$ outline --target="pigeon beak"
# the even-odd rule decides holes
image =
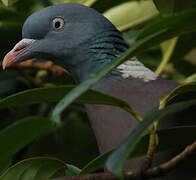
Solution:
[[[27,52],[30,49],[31,45],[37,40],[31,39],[22,39],[21,41],[17,43],[11,51],[7,53],[3,60],[2,66],[3,68],[4,69],[13,65],[20,61],[21,59]]]

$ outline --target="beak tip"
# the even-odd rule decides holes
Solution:
[[[6,56],[3,60],[2,65],[2,69],[5,70],[8,64],[7,61]]]
[[[2,69],[5,70],[6,66],[5,60],[3,60],[2,65]]]
[[[6,67],[4,66],[2,68],[4,71]]]
[[[4,70],[8,67],[10,67],[13,63],[14,65],[14,60],[15,56],[14,58],[13,54],[9,53],[4,57],[2,64],[2,69]]]

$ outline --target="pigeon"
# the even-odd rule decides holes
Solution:
[[[24,61],[32,58],[39,59],[52,60],[54,63],[63,67],[69,71],[76,83],[79,83],[87,79],[90,74],[100,69],[106,64],[119,56],[129,48],[121,34],[111,22],[101,14],[92,8],[76,3],[67,3],[50,6],[42,9],[32,14],[24,23],[22,31],[22,40],[16,44],[12,50],[4,57],[3,64],[3,68],[9,67],[16,63]],[[133,57],[122,64],[109,73],[91,88],[122,99],[126,101],[142,116],[148,111],[159,104],[159,99],[161,95],[176,87],[178,84],[169,80],[162,78],[146,67],[135,57]],[[85,104],[86,109],[88,114],[90,123],[96,137],[100,153],[102,153],[121,144],[137,125],[138,123],[130,114],[117,107],[102,105],[95,105]],[[183,175],[188,179],[196,175],[187,164],[179,170],[159,179],[182,179]],[[142,165],[144,158],[130,159],[125,168],[137,168]],[[169,119],[159,123],[160,128],[168,128],[180,124],[180,122],[174,119]],[[171,157],[168,153],[157,154],[155,158],[156,163],[162,162]]]

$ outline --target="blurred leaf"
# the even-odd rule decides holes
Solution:
[[[113,174],[118,177],[122,177],[122,172],[124,164],[128,158],[129,156],[134,150],[138,142],[141,140],[142,136],[149,126],[155,121],[160,120],[167,116],[181,111],[190,107],[195,104],[196,104],[196,99],[193,100],[181,102],[175,104],[169,105],[163,109],[159,111],[158,107],[154,108],[145,115],[143,121],[135,128],[122,145],[119,146],[109,157],[106,163],[106,166],[109,171]]]
[[[19,26],[14,25],[16,24],[1,24],[1,21],[0,24],[0,37],[1,41],[0,46],[0,60],[2,60],[3,56],[10,50],[7,50],[13,48],[13,46],[20,38],[21,31],[21,27]],[[0,13],[0,18],[5,16],[2,15],[1,17],[1,10]],[[16,20],[14,20],[10,22],[16,22],[14,21]],[[11,16],[10,18],[12,18]],[[11,21],[8,21],[9,22]]]
[[[97,0],[86,0],[86,2],[84,2],[84,5],[88,6],[92,6]]]
[[[153,0],[157,8],[160,12],[164,14],[165,12],[165,14],[172,13],[173,12],[174,4],[174,0]]]
[[[1,80],[0,87],[0,94],[4,94],[2,95],[6,94],[6,93],[11,91],[16,84],[16,81],[13,79],[6,79],[2,81]]]
[[[8,159],[3,162],[0,161],[1,165],[0,163],[0,175],[6,171],[11,164],[12,162],[11,163],[12,159]]]
[[[38,157],[34,158],[26,159],[16,164],[8,169],[0,178],[2,180],[45,180],[58,177],[62,177],[69,173],[71,174],[76,173],[76,168],[73,168],[73,166],[68,166],[62,161],[54,158],[46,157]]]
[[[11,5],[13,2],[13,0],[2,0],[3,4],[6,6],[11,6]]]
[[[93,131],[89,126],[86,115],[85,113],[78,113],[75,111],[70,110],[70,106],[63,115],[62,119],[64,120],[61,125],[49,134],[40,138],[28,146],[28,148],[22,158],[27,158],[35,156],[46,156],[55,157],[62,160],[67,163],[76,165],[78,167],[82,167],[98,155],[98,150],[96,140]]]
[[[185,79],[184,83],[187,83],[196,82],[196,73],[194,73],[194,74],[190,76]]]
[[[170,91],[168,95],[167,95],[163,98],[160,100],[160,108],[164,108],[168,103],[173,98],[180,94],[182,94],[188,92],[196,92],[196,80],[195,82],[191,82],[186,84],[181,85],[177,87],[171,91]]]
[[[168,63],[171,57],[176,45],[178,38],[179,37],[175,37],[170,40],[166,41],[161,44],[163,54],[163,58],[161,62],[156,71],[157,74],[161,74],[163,71],[165,67]]]
[[[108,157],[115,149],[116,148],[113,148],[103,153],[91,161],[81,170],[80,174],[86,174],[91,173],[104,168],[105,163]]]
[[[137,54],[142,52],[146,50],[152,46],[172,37],[174,37],[178,35],[179,34],[187,33],[196,30],[196,25],[195,21],[196,15],[196,10],[192,11],[189,11],[185,13],[179,13],[178,15],[165,18],[160,19],[162,20],[157,21],[143,29],[139,36],[140,39],[135,42],[131,47],[129,50],[122,54],[122,56],[113,60],[107,64],[98,71],[94,73],[91,74],[88,79],[84,81],[65,96],[56,106],[52,114],[52,117],[53,121],[60,122],[60,116],[64,109],[72,103],[77,98],[81,95],[91,87],[99,80],[103,77],[114,68],[120,64],[121,63]],[[184,23],[182,25],[182,19]]]
[[[20,20],[21,16],[20,16],[21,14],[12,8],[8,8],[0,4],[0,17],[1,23],[0,23],[1,25],[3,21],[5,24],[5,22],[9,23],[7,22],[11,23],[12,22],[13,24]]]
[[[80,174],[81,171],[82,170],[77,167],[69,164],[65,165],[67,166],[67,168],[65,172],[66,174],[66,176],[72,176]]]
[[[136,0],[117,0],[119,1],[112,0],[114,1],[110,0],[97,0],[92,6],[93,8],[102,13],[115,6],[117,6],[124,3],[132,1],[138,1]]]
[[[151,1],[132,1],[130,2],[124,3],[114,7],[115,8],[110,9],[104,13],[104,17],[105,15],[118,29],[122,31],[132,27],[133,26],[137,25],[150,19],[158,14],[158,12],[155,7],[153,2]],[[118,16],[116,15],[117,13],[118,15]]]
[[[193,4],[194,6],[195,4],[194,0],[186,0],[188,1],[180,0],[153,0],[158,10],[163,14],[171,14],[175,12],[184,10],[189,8],[193,8]]]
[[[87,6],[90,6],[98,0],[53,0],[51,1],[55,4],[64,3],[78,3],[83,4]]]
[[[196,72],[196,65],[195,65],[191,63],[185,59],[180,59],[177,61],[172,61],[173,60],[174,60],[172,57],[171,62],[172,62],[172,66],[175,68],[173,73],[177,73],[177,72],[181,74],[186,77],[186,76],[190,76],[194,73]]]
[[[159,143],[156,149],[156,152],[161,152],[166,150],[173,149],[183,148],[190,144],[196,139],[196,135],[195,130],[196,132],[196,126],[182,126],[178,127],[174,127],[169,129],[160,130],[156,132],[159,138]],[[115,148],[112,149],[102,154],[93,160],[88,163],[82,170],[80,174],[84,174],[91,173],[104,168],[106,160],[113,151],[114,153]],[[149,144],[149,135],[144,135],[141,139],[134,150],[130,155],[129,153],[129,159],[144,155],[145,155]],[[186,134],[186,138],[184,138],[184,134]],[[176,142],[178,143],[173,143]]]
[[[173,45],[175,45],[176,40],[177,42],[177,37],[175,37],[162,43],[161,44],[161,49],[163,54],[165,54],[168,50],[169,49],[172,47],[170,46],[174,47],[172,49],[176,48],[171,45],[175,44]]]
[[[183,76],[181,82],[182,82],[185,80],[186,76],[190,76],[194,73],[196,72],[196,63],[195,59],[196,53],[195,49],[196,41],[196,32],[180,37],[177,44],[176,43],[176,48],[175,48],[170,60],[172,66],[174,70],[173,73],[173,77],[179,75]],[[171,75],[169,78],[172,77]]]
[[[17,93],[0,100],[0,108],[10,108],[15,107],[19,105],[24,105],[40,103],[45,102],[56,102],[60,100],[66,94],[76,87],[73,85],[66,85],[64,86],[51,87],[41,88],[36,88]],[[89,91],[78,99],[77,102],[82,103],[92,103],[113,105],[122,107],[127,106],[127,103],[122,100],[119,99],[94,90],[89,90]]]
[[[179,35],[192,32],[196,30],[195,29],[196,24],[193,22],[195,22],[196,14],[196,10],[188,10],[190,11],[180,12],[182,13],[177,13],[174,15],[169,16],[160,18],[154,21],[150,24],[143,28],[137,38],[140,39],[141,39],[148,36],[158,32],[162,30],[162,31],[164,30],[162,38],[166,40],[167,39]],[[182,21],[187,24],[182,24]],[[160,38],[161,35],[160,34],[158,38]]]
[[[0,100],[0,108],[12,107],[20,105],[32,104],[44,102],[53,102],[58,101],[73,89],[76,87],[74,86],[62,86],[58,87],[50,87],[44,88],[32,89],[12,95]],[[89,90],[83,95],[76,100],[76,101],[80,103],[97,104],[102,104],[116,106],[123,108],[125,111],[129,112],[135,116],[138,116],[132,109],[127,102],[124,101],[120,99],[100,92],[93,90]],[[137,117],[135,118],[139,118],[141,117]],[[59,111],[59,110],[60,109],[56,110]]]
[[[15,2],[12,7],[14,9],[22,16],[23,16],[22,24],[26,19],[27,17],[37,10],[38,10],[46,6],[51,5],[51,4],[45,3],[50,1],[48,0],[27,0],[29,1],[23,0],[15,0]]]
[[[196,33],[194,32],[192,33],[191,33],[187,35],[180,37],[179,38],[178,43],[177,43],[171,58],[171,61],[176,64],[176,63],[180,63],[186,55],[192,51],[196,46]]]
[[[52,122],[45,118],[37,117],[29,117],[24,119],[20,120],[1,131],[0,132],[0,152],[1,156],[0,163],[0,167],[4,166],[4,163],[8,163],[6,162],[16,153],[22,148],[30,143],[37,138],[49,132],[53,126]]]

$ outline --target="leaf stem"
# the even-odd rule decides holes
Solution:
[[[171,57],[177,42],[178,38],[179,37],[174,37],[173,39],[169,40],[169,46],[166,52],[164,53],[163,58],[160,64],[155,72],[155,73],[160,75],[161,74],[162,74],[165,67],[168,63]]]

